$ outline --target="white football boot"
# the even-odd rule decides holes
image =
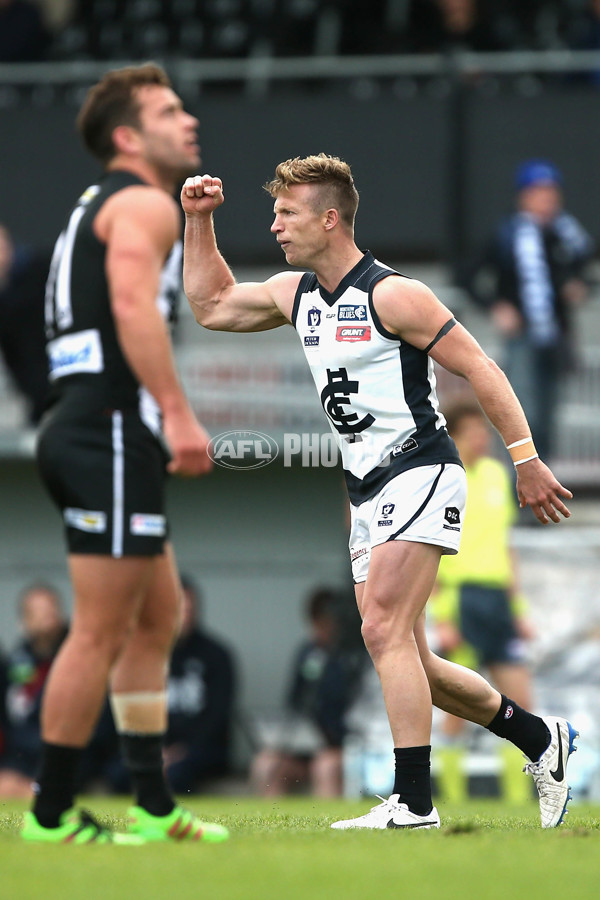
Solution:
[[[382,802],[373,808],[366,814],[356,818],[332,823],[331,828],[338,829],[411,829],[422,828],[427,829],[440,827],[440,819],[435,806],[427,816],[420,816],[410,811],[407,805],[399,802],[399,794],[392,794],[387,800],[378,796]]]
[[[566,776],[567,763],[570,755],[575,749],[574,742],[580,733],[564,718],[548,716],[543,718],[551,736],[550,744],[537,762],[528,762],[522,771],[532,775],[539,796],[540,814],[542,828],[552,828],[560,825],[567,811],[567,804],[571,798]]]

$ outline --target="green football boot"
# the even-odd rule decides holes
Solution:
[[[138,835],[113,832],[96,821],[87,811],[71,809],[63,813],[60,818],[60,823],[58,827],[50,828],[40,825],[33,812],[27,812],[21,832],[22,839],[28,842],[39,842],[63,844],[97,844],[140,845],[146,842]]]
[[[228,828],[218,824],[204,822],[188,810],[176,805],[171,813],[165,816],[154,816],[139,806],[135,806],[128,809],[129,821],[127,833],[133,836],[138,836],[147,841],[192,841],[221,842],[227,840],[229,836]]]

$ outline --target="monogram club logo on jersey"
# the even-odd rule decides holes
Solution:
[[[313,307],[308,310],[307,315],[308,328],[313,333],[320,324],[321,320],[321,311],[317,307]]]
[[[230,469],[255,469],[263,467],[274,461],[278,454],[279,448],[276,442],[266,434],[252,431],[229,431],[216,436],[208,444],[208,454],[215,464]]]
[[[340,434],[351,434],[361,432],[367,428],[375,421],[375,417],[369,413],[360,420],[357,413],[347,409],[351,402],[350,395],[358,393],[359,384],[358,380],[349,380],[346,367],[335,370],[327,369],[328,384],[323,388],[320,397],[324,409]]]
[[[354,342],[359,341],[371,341],[371,326],[338,326],[336,332],[336,341]]]
[[[356,305],[341,305],[338,310],[338,321],[367,321],[367,308],[365,304],[358,304]]]

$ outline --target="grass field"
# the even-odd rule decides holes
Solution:
[[[22,844],[18,834],[24,803],[0,800],[0,900],[171,900],[348,900],[398,897],[417,900],[451,898],[503,900],[548,900],[552,898],[597,898],[600,891],[600,808],[573,804],[565,825],[553,830],[540,830],[536,804],[514,811],[495,801],[472,801],[459,809],[443,805],[441,831],[407,832],[336,832],[328,828],[332,820],[367,811],[370,801],[325,801],[302,797],[267,800],[261,797],[207,797],[191,799],[189,806],[209,819],[227,824],[232,832],[230,841],[218,845],[152,844],[141,847],[77,847]],[[126,803],[116,799],[94,797],[81,803],[113,827],[124,827]]]

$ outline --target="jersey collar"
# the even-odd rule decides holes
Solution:
[[[319,292],[322,299],[331,307],[336,303],[348,288],[356,284],[362,276],[375,262],[372,252],[368,250],[365,250],[362,259],[344,276],[334,291],[330,293],[317,281]]]

